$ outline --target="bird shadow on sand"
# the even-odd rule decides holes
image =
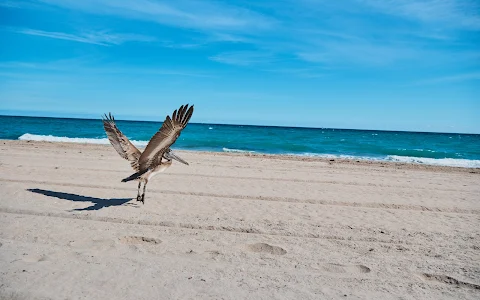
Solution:
[[[132,200],[132,198],[114,198],[108,199],[92,197],[68,193],[40,189],[34,188],[36,189],[27,189],[27,191],[47,196],[75,202],[91,202],[92,204],[91,206],[84,208],[73,209],[72,211],[89,211],[98,210],[112,206],[119,206],[126,205],[130,206],[139,207],[139,206],[133,203],[126,203]]]

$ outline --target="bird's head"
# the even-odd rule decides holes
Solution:
[[[173,159],[178,161],[186,165],[189,165],[188,162],[187,162],[175,154],[170,150],[172,149],[169,149],[164,153],[163,158],[165,158],[169,162],[173,160]]]

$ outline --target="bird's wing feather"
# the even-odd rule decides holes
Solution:
[[[125,159],[129,161],[132,167],[135,171],[139,171],[139,166],[138,162],[140,157],[141,157],[141,153],[129,140],[118,128],[115,123],[114,117],[109,113],[109,115],[105,115],[102,119],[104,128],[110,142],[120,156]]]
[[[193,113],[194,106],[188,107],[188,103],[186,106],[182,105],[179,109],[174,111],[171,117],[167,116],[159,131],[152,137],[139,160],[139,167],[140,171],[147,169],[160,161],[163,154],[177,139],[180,135],[181,131],[186,127]]]

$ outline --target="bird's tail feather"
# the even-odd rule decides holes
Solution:
[[[126,182],[137,179],[138,178],[142,175],[148,171],[148,169],[142,171],[140,171],[136,173],[135,173],[130,176],[126,178],[122,179],[122,182]]]

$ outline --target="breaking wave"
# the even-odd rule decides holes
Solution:
[[[480,160],[457,159],[449,158],[432,158],[418,157],[400,156],[392,155],[387,157],[387,160],[391,161],[400,162],[431,165],[448,166],[456,167],[473,168],[480,168]]]
[[[255,151],[242,150],[238,149],[233,149],[225,148],[226,147],[222,148],[223,152],[236,153],[255,153]]]
[[[49,135],[38,135],[26,133],[18,138],[19,140],[32,141],[38,141],[59,142],[72,143],[95,144],[111,144],[107,138],[79,138],[61,137]],[[145,147],[149,141],[144,141],[130,140],[133,144],[140,147]]]

